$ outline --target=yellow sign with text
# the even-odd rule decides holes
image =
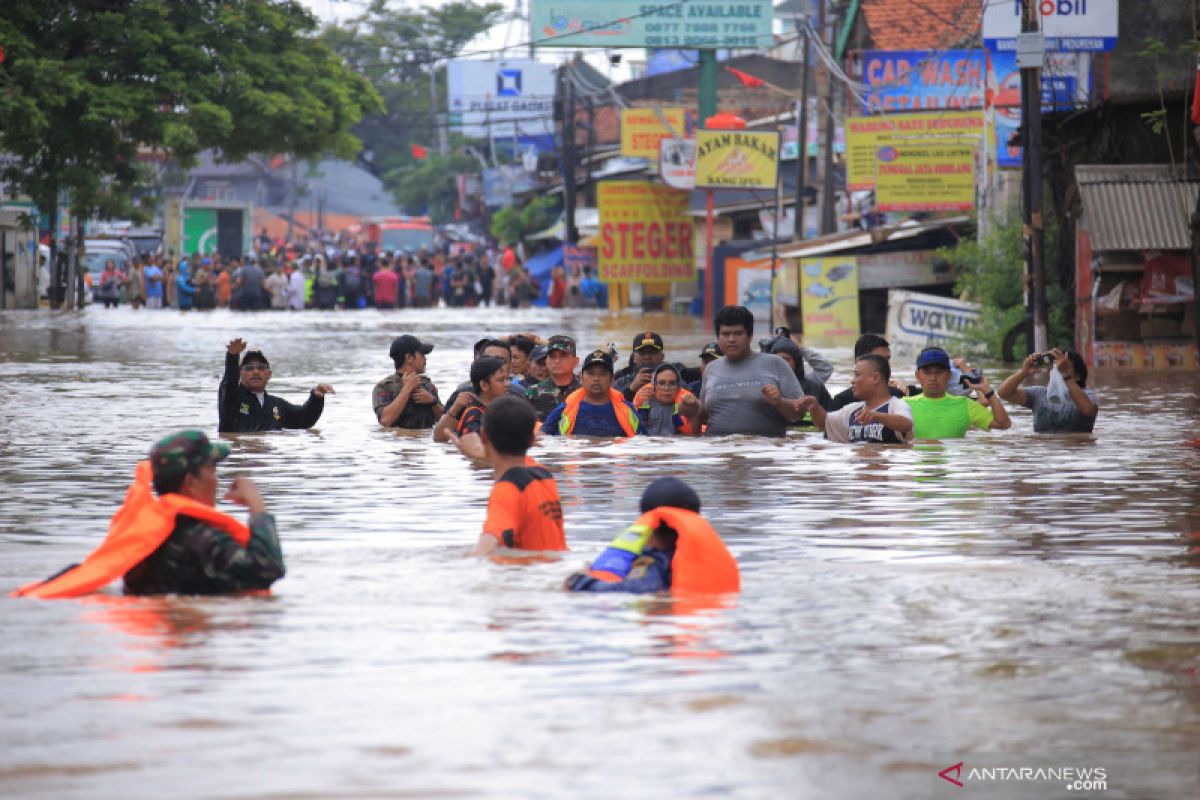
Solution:
[[[873,189],[876,185],[877,167],[881,160],[890,157],[891,150],[904,144],[928,146],[940,143],[966,145],[970,146],[982,141],[985,130],[982,110],[968,111],[949,111],[848,118],[846,124],[847,186],[852,191]]]
[[[779,137],[778,133],[717,130],[698,130],[696,137],[695,187],[702,188],[774,189],[777,181],[778,169]]]
[[[597,187],[600,222],[598,253],[599,280],[608,282],[689,281],[695,279],[694,235],[692,218],[688,216],[689,192],[643,181],[603,181]]]
[[[642,108],[626,108],[621,111],[621,156],[645,158],[651,161],[657,161],[659,157],[661,139],[681,138],[686,135],[685,115],[683,108],[664,108],[659,110],[675,133],[668,129],[654,109]]]
[[[852,257],[800,259],[801,307],[805,340],[834,342],[853,341],[859,334],[860,323],[857,261]]]
[[[885,159],[880,157],[877,164],[876,191],[876,208],[881,211],[939,211],[972,210],[975,206],[976,151],[974,147],[957,144],[900,144],[888,148]]]

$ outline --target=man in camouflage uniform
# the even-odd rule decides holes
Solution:
[[[325,394],[335,393],[329,384],[322,383],[313,388],[303,406],[297,406],[265,391],[271,375],[270,364],[261,350],[251,350],[239,359],[246,346],[244,340],[237,338],[228,343],[224,374],[219,390],[219,431],[223,433],[234,432],[238,433],[310,428],[317,423],[323,411]]]
[[[417,337],[407,334],[398,337],[392,342],[389,353],[395,365],[395,372],[377,383],[372,394],[372,404],[379,423],[384,426],[411,429],[431,429],[444,412],[444,408],[438,397],[436,386],[424,375],[426,364],[426,355],[432,351],[433,345],[421,342]]]
[[[227,533],[203,521],[180,514],[170,535],[154,552],[124,575],[124,589],[127,594],[215,594],[268,588],[286,573],[274,518],[269,512],[255,484],[249,478],[235,478],[224,498],[249,508],[250,537],[246,547],[241,546]],[[218,486],[215,465],[229,454],[229,444],[213,443],[200,431],[183,431],[166,437],[154,446],[149,454],[155,491],[159,496],[175,493],[209,506],[215,506]]]
[[[570,337],[563,335],[556,335],[549,338],[546,346],[547,352],[546,363],[551,377],[527,389],[527,397],[535,409],[539,420],[542,420],[570,394],[582,386],[580,379],[573,371],[580,362],[576,354],[576,342]]]

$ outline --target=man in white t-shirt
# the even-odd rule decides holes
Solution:
[[[815,426],[824,431],[827,440],[842,443],[855,443],[870,442],[888,444],[905,444],[912,440],[913,422],[911,411],[904,400],[893,397],[889,391],[890,369],[888,361],[881,356],[869,354],[856,359],[851,387],[857,401],[831,413],[826,413],[814,397],[806,397],[801,401],[809,411]]]

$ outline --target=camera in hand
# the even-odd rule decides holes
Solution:
[[[981,382],[983,378],[983,374],[981,369],[977,368],[976,369],[966,370],[961,373],[960,382],[963,387],[968,387]]]
[[[1033,358],[1032,365],[1034,368],[1047,367],[1054,363],[1054,357],[1052,352],[1037,353]]]

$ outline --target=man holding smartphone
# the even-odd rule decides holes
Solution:
[[[1081,355],[1076,351],[1054,349],[1047,353],[1029,355],[1020,369],[1001,384],[997,392],[1003,400],[1030,408],[1034,416],[1034,432],[1039,433],[1092,433],[1099,408],[1095,393],[1086,387],[1087,367]],[[1036,370],[1047,366],[1051,369],[1049,386],[1021,387],[1022,383]]]

